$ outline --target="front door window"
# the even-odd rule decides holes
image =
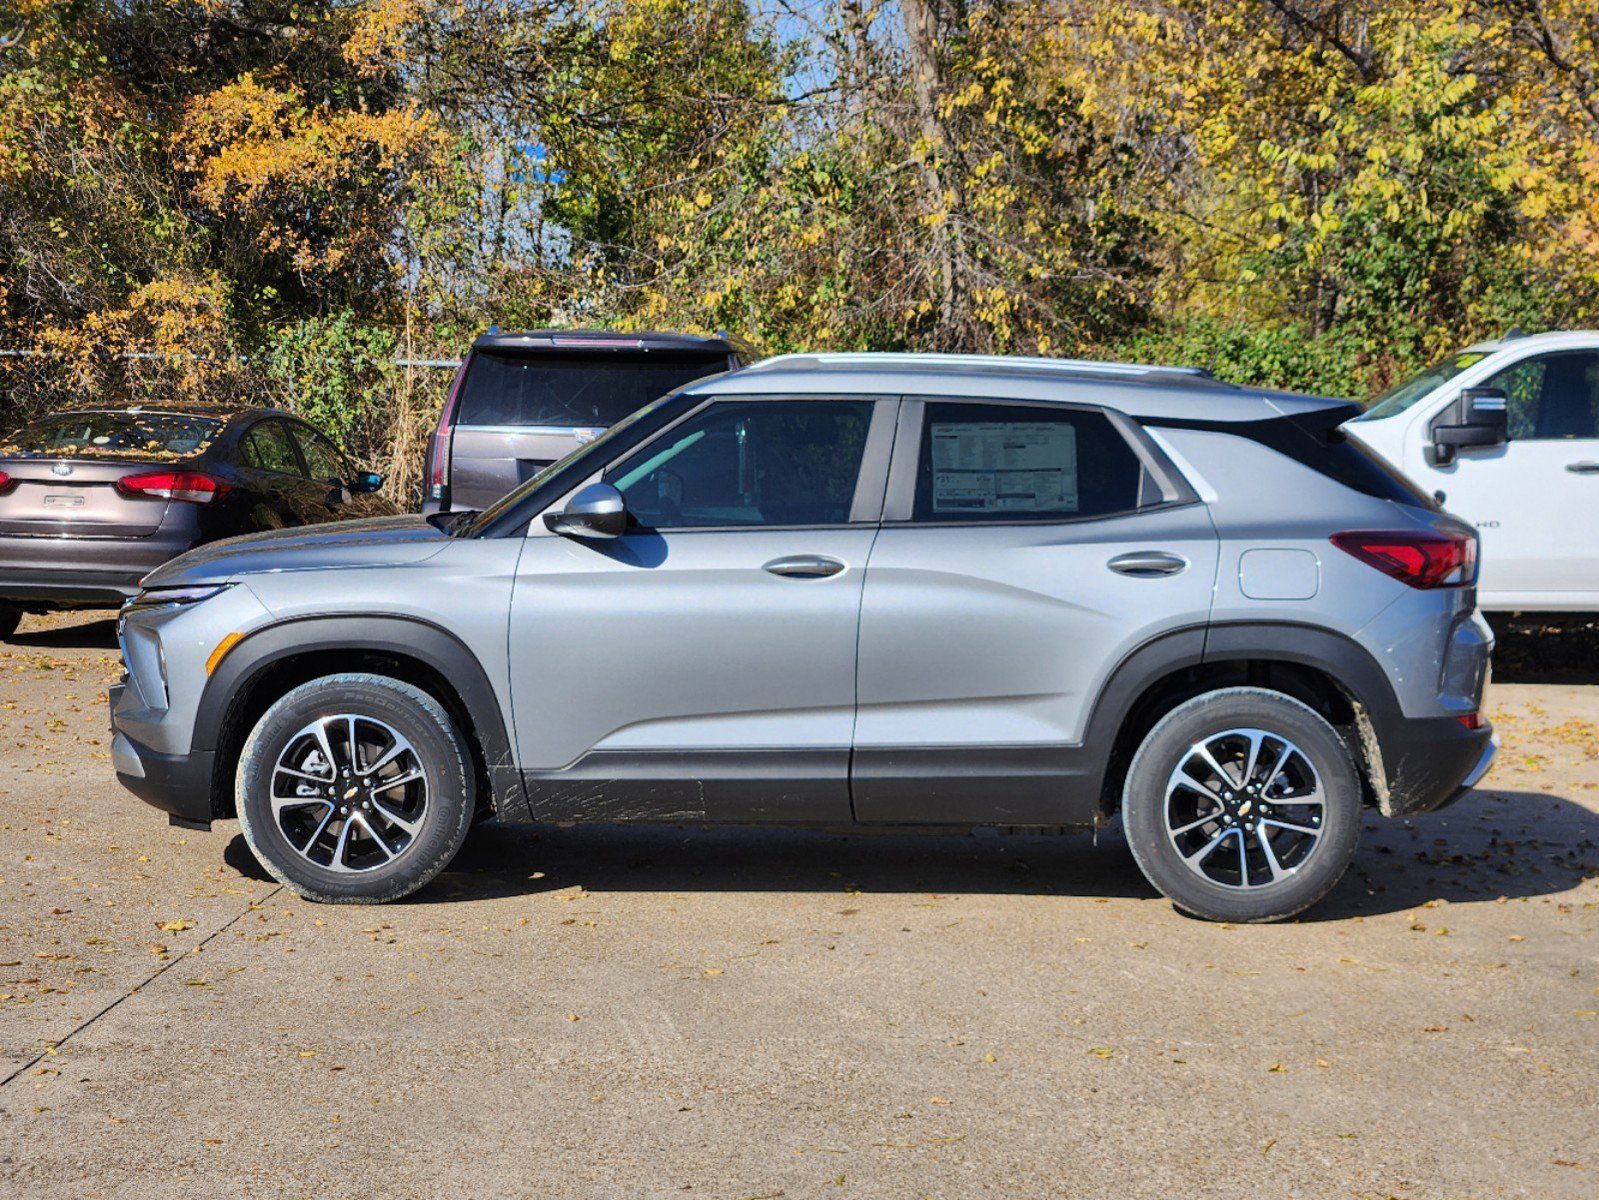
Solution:
[[[631,520],[644,529],[838,526],[849,522],[872,412],[870,401],[729,401],[710,405],[607,473],[607,479],[623,494]]]

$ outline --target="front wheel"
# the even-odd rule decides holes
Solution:
[[[1335,886],[1353,858],[1360,832],[1363,806],[1360,779],[1351,752],[1331,725],[1311,708],[1283,694],[1259,688],[1231,688],[1202,695],[1171,710],[1147,735],[1129,767],[1122,803],[1124,829],[1136,861],[1148,879],[1181,910],[1212,920],[1263,922],[1288,918],[1320,900]]]
[[[433,879],[454,857],[466,837],[474,809],[473,775],[465,740],[438,701],[414,685],[381,675],[349,672],[313,680],[288,692],[265,712],[245,744],[236,777],[237,807],[245,838],[258,860],[272,875],[302,897],[321,902],[379,903],[407,896]]]

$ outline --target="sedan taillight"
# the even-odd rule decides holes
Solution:
[[[458,369],[440,415],[440,421],[432,440],[428,474],[425,484],[427,490],[426,499],[438,502],[443,509],[449,508],[450,458],[453,428],[466,373],[471,361],[471,356]]]
[[[154,498],[207,504],[227,492],[230,485],[202,473],[190,471],[149,471],[125,476],[116,481],[116,488],[122,495],[132,498]]]
[[[1331,541],[1343,551],[1414,588],[1427,589],[1470,583],[1475,577],[1477,542],[1473,535],[1463,532],[1351,531],[1332,535]]]
[[[0,494],[3,494],[9,490],[14,482],[13,478],[6,472],[0,470]]]

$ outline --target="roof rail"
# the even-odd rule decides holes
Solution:
[[[753,365],[757,369],[812,363],[823,366],[878,365],[889,367],[961,367],[1017,368],[1126,376],[1156,373],[1177,374],[1202,378],[1214,378],[1206,368],[1107,361],[1024,356],[902,352],[803,352],[773,356]]]

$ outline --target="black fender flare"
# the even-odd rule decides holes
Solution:
[[[254,630],[235,645],[208,679],[200,699],[192,745],[196,751],[218,751],[237,730],[249,692],[274,666],[290,658],[316,653],[341,654],[371,652],[421,662],[453,689],[480,750],[496,815],[513,820],[525,814],[527,805],[504,714],[497,695],[478,657],[456,635],[433,623],[409,615],[377,614],[357,616],[309,616],[292,618]],[[213,783],[213,801],[226,799],[232,765],[218,756]]]
[[[1315,626],[1276,621],[1236,621],[1203,626],[1190,626],[1161,634],[1131,651],[1116,665],[1095,698],[1082,746],[1091,758],[1091,773],[1107,783],[1113,749],[1137,702],[1160,680],[1182,670],[1231,661],[1265,660],[1293,664],[1318,671],[1332,679],[1370,722],[1378,743],[1397,732],[1404,720],[1396,695],[1384,671],[1370,652],[1343,634]],[[1381,759],[1369,763],[1373,775],[1382,775]],[[1375,750],[1370,746],[1362,746],[1369,758]],[[1105,797],[1107,805],[1120,798]]]

